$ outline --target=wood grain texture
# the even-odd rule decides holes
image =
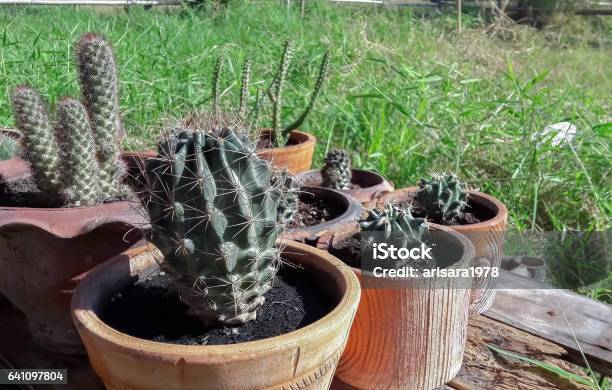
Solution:
[[[492,308],[485,313],[486,316],[556,343],[562,346],[568,351],[568,359],[578,364],[584,364],[577,342],[594,370],[612,377],[612,305],[599,302],[566,290],[555,289],[542,283],[507,272],[503,270],[497,283],[498,285],[497,298]]]
[[[505,324],[482,316],[470,318],[470,323],[462,368],[457,377],[450,381],[448,385],[453,388],[462,390],[489,389],[504,390],[527,389],[539,390],[546,389],[563,389],[568,390],[589,389],[589,387],[562,378],[530,364],[521,362],[515,359],[506,358],[491,351],[486,345],[491,344],[495,346],[533,359],[560,367],[568,371],[586,378],[584,371],[579,367],[566,361],[568,354],[567,350],[549,341],[534,336]]]
[[[456,375],[460,368],[467,331],[471,280],[459,278],[428,279],[424,278],[398,279],[378,278],[353,267],[362,287],[362,296],[345,351],[340,360],[336,373],[336,378],[344,384],[357,389],[400,389],[411,390],[434,389],[443,385]],[[448,233],[448,240],[457,240],[464,249],[463,256],[450,267],[465,268],[473,259],[474,248],[466,238],[445,227],[435,227]],[[334,238],[325,241],[327,245],[333,245]],[[351,231],[347,229],[346,235],[351,235]]]

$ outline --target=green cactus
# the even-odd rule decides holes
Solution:
[[[325,53],[321,62],[317,79],[306,108],[300,116],[295,121],[281,129],[282,94],[291,61],[293,57],[294,51],[291,41],[286,41],[284,47],[279,67],[268,91],[268,96],[272,104],[272,129],[274,137],[275,146],[284,146],[286,143],[291,132],[299,128],[303,123],[313,108],[315,103],[323,89],[323,86],[328,75],[329,61],[329,52]]]
[[[7,136],[0,133],[0,161],[10,159],[14,157],[14,156],[18,154],[19,147],[18,147],[17,143],[13,137]]]
[[[123,129],[120,120],[118,104],[116,67],[112,47],[102,37],[86,33],[75,47],[84,105],[73,99],[63,99],[57,106],[57,123],[53,124],[39,95],[33,88],[22,86],[14,89],[11,98],[16,124],[24,136],[24,157],[30,162],[36,183],[41,191],[44,203],[51,205],[66,203],[73,206],[91,205],[128,196],[129,191],[122,181],[123,169],[118,138]]]
[[[212,105],[215,110],[219,109],[220,97],[220,80],[222,72],[223,66],[223,58],[219,57],[216,62],[215,65],[212,76]]]
[[[94,34],[84,34],[76,47],[76,56],[78,64],[81,90],[88,113],[93,134],[96,144],[96,153],[99,166],[100,190],[104,198],[113,198],[123,196],[126,190],[122,182],[124,174],[124,165],[116,162],[120,161],[119,135],[123,132],[120,115],[119,104],[117,68],[112,46],[103,38]]]
[[[446,224],[454,221],[458,218],[462,216],[464,208],[467,204],[468,195],[465,191],[466,186],[458,177],[453,174],[444,175],[438,174],[433,174],[431,180],[420,179],[419,184],[419,189],[415,196],[415,201],[424,211],[428,219]]]
[[[286,170],[280,173],[278,180],[283,184],[283,197],[279,205],[279,210],[278,214],[279,222],[284,225],[290,224],[295,214],[298,210],[298,206],[300,189],[294,176],[290,175],[288,171]]]
[[[413,218],[410,207],[404,207],[391,203],[387,203],[383,209],[373,209],[367,210],[367,216],[361,218],[359,221],[360,228],[362,232],[382,232],[385,239],[399,239],[402,246],[407,247],[416,245],[421,243],[423,236],[428,230],[427,224],[425,218]]]
[[[351,189],[352,172],[350,156],[345,150],[332,149],[326,156],[325,161],[325,165],[321,172],[322,178],[322,184],[324,187],[341,190]]]
[[[256,310],[265,302],[264,293],[271,288],[279,264],[280,254],[274,244],[283,227],[278,222],[278,210],[282,195],[281,183],[275,179],[270,163],[259,158],[255,153],[255,145],[249,137],[248,129],[232,117],[215,110],[209,114],[193,116],[175,125],[170,133],[161,138],[158,148],[158,158],[151,161],[145,170],[150,193],[145,202],[152,226],[151,240],[160,250],[164,256],[162,267],[177,283],[182,301],[188,305],[190,313],[208,324],[235,325],[244,323],[256,317]]]
[[[25,86],[21,86],[14,89],[11,96],[16,125],[24,136],[24,157],[31,165],[36,183],[43,195],[46,202],[55,203],[61,201],[62,181],[60,174],[60,149],[55,139],[54,130],[41,97],[34,89]]]
[[[85,107],[78,101],[69,98],[61,101],[57,106],[58,120],[57,134],[62,146],[67,153],[63,153],[62,166],[64,191],[68,202],[76,206],[84,206],[96,204],[98,200],[98,168],[95,156],[95,146]]]

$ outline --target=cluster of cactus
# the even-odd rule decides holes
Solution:
[[[282,184],[283,194],[282,200],[279,204],[278,217],[280,223],[286,226],[292,222],[295,214],[298,210],[298,206],[300,189],[294,176],[290,175],[287,170],[283,170],[279,175],[279,180]]]
[[[151,240],[165,256],[161,267],[176,281],[181,299],[189,308],[189,314],[199,318],[206,324],[223,325],[239,325],[255,318],[257,309],[266,301],[264,295],[271,287],[279,265],[280,253],[274,243],[283,229],[278,220],[279,205],[283,200],[283,184],[275,173],[270,163],[258,157],[247,127],[234,115],[228,115],[216,110],[211,113],[194,115],[174,125],[172,130],[163,136],[158,145],[158,156],[146,165],[147,196],[144,203],[149,215],[152,228]]]
[[[75,47],[83,103],[71,98],[62,98],[57,105],[55,123],[50,117],[38,91],[26,86],[19,86],[12,91],[11,98],[16,124],[24,136],[23,154],[31,166],[36,183],[46,203],[54,204],[65,203],[74,206],[86,206],[124,197],[129,193],[122,182],[123,166],[120,157],[119,134],[123,131],[119,115],[117,69],[112,46],[103,38],[94,34],[84,34]]]
[[[328,75],[329,61],[329,52],[324,53],[319,69],[318,76],[306,107],[298,118],[284,127],[281,123],[282,103],[283,92],[290,66],[294,53],[294,49],[291,41],[286,41],[277,71],[267,91],[267,95],[272,105],[272,140],[275,146],[284,146],[287,142],[290,133],[300,127],[312,110],[322,90]],[[250,124],[251,129],[257,128],[262,107],[263,93],[258,90],[254,107],[248,110],[248,105],[252,63],[248,58],[243,65],[239,109],[239,113],[246,123]],[[220,80],[224,61],[220,57],[216,62],[212,77],[212,102],[215,109],[219,109],[220,99]]]
[[[333,149],[326,155],[325,164],[321,172],[322,176],[322,184],[324,187],[341,190],[350,189],[351,185],[352,173],[351,162],[349,154],[343,150]]]
[[[440,174],[433,174],[431,180],[420,179],[419,184],[419,189],[415,196],[415,201],[424,211],[428,219],[445,223],[450,223],[461,217],[467,204],[468,195],[466,191],[466,186],[458,177],[453,174],[444,175]]]

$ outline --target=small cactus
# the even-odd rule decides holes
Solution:
[[[224,325],[239,325],[255,318],[257,309],[265,302],[264,293],[270,289],[279,265],[280,253],[274,244],[283,227],[278,222],[279,205],[282,200],[282,184],[274,174],[270,163],[258,157],[246,126],[236,118],[214,109],[212,113],[196,115],[178,123],[159,142],[157,158],[150,161],[145,170],[150,194],[145,201],[152,227],[151,239],[164,255],[162,267],[177,283],[181,300],[188,305],[190,314],[200,318],[205,324]]]
[[[421,179],[419,182],[419,189],[415,197],[415,201],[424,211],[428,219],[445,223],[451,223],[463,215],[463,210],[467,204],[468,195],[465,191],[466,186],[458,177],[453,174],[443,175],[439,174],[434,174],[430,180]]]
[[[0,161],[10,159],[19,154],[19,147],[16,140],[10,136],[4,135],[0,132]]]
[[[279,176],[278,180],[283,183],[283,196],[279,205],[279,213],[278,211],[279,222],[285,226],[291,223],[295,214],[298,210],[298,206],[300,189],[294,177],[288,173],[285,169]]]
[[[325,159],[325,165],[321,172],[322,178],[322,185],[325,187],[340,190],[350,189],[351,185],[352,172],[350,156],[345,150],[332,149],[327,155]]]
[[[101,37],[93,34],[84,34],[75,48],[84,103],[65,97],[57,106],[57,122],[53,124],[38,92],[28,86],[21,86],[14,89],[11,98],[16,124],[24,136],[24,157],[30,162],[35,180],[46,203],[53,205],[64,203],[74,206],[84,206],[125,197],[129,192],[122,182],[123,164],[120,158],[119,135],[123,130],[119,116],[117,79],[114,55],[111,45]]]
[[[410,207],[401,207],[392,203],[387,203],[383,209],[371,209],[367,211],[367,215],[359,220],[360,228],[362,232],[378,232],[383,233],[385,239],[392,239],[399,240],[402,247],[410,247],[421,243],[423,236],[428,230],[427,224],[425,218],[413,218]]]

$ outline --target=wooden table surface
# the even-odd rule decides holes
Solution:
[[[612,308],[608,305],[593,301],[562,290],[534,289],[535,284],[521,289],[500,290],[493,308],[483,315],[470,320],[464,362],[460,373],[444,389],[468,390],[485,389],[587,389],[588,387],[547,372],[533,365],[499,355],[486,346],[490,345],[543,362],[555,365],[573,373],[587,378],[586,371],[576,364],[583,361],[575,344],[577,339],[594,370],[608,374],[612,373],[612,360],[609,355],[612,350]],[[38,348],[31,342],[24,316],[0,298],[0,368],[68,368],[69,384],[62,386],[21,386],[22,389],[80,389],[95,390],[104,388],[91,368],[86,357],[72,357],[48,353]],[[339,383],[333,383],[332,390],[348,390],[351,388]],[[574,336],[569,336],[568,323],[572,325]]]

